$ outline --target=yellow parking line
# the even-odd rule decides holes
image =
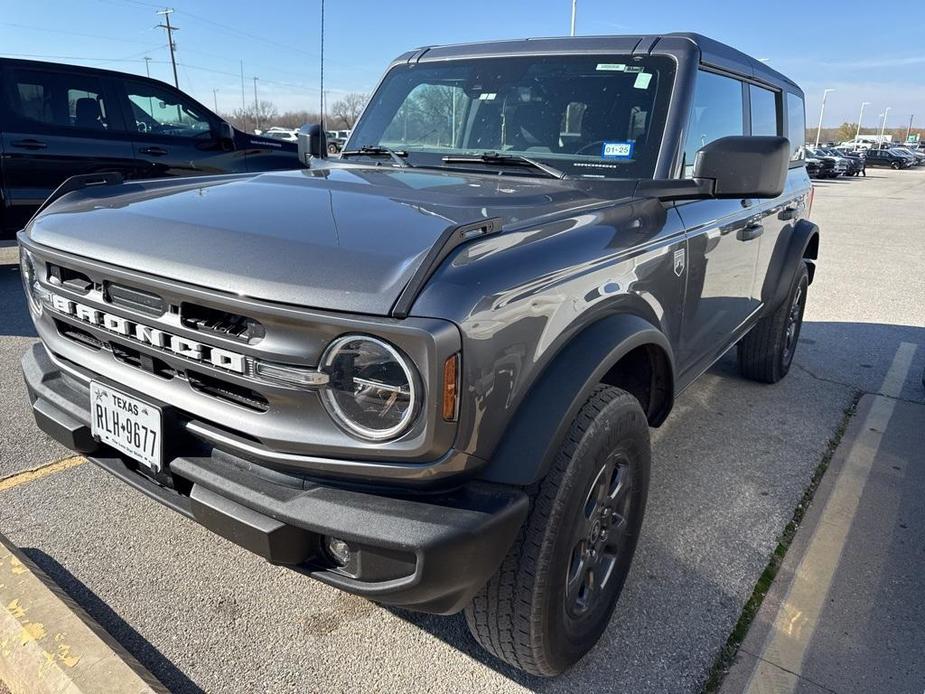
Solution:
[[[823,509],[820,522],[814,530],[804,555],[799,563],[785,598],[778,610],[745,690],[749,694],[790,694],[798,688],[805,658],[820,618],[860,500],[896,403],[911,367],[916,345],[904,342],[900,344],[880,391],[875,397],[858,436],[854,440]]]
[[[81,456],[73,456],[28,470],[10,475],[10,476],[0,479],[0,493],[13,488],[83,464],[87,462],[85,458]]]

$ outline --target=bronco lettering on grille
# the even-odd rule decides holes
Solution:
[[[171,334],[156,328],[128,320],[53,294],[51,298],[52,307],[59,312],[79,319],[135,341],[168,351],[178,356],[196,361],[209,363],[214,366],[241,374],[245,373],[245,356],[219,348],[210,346],[185,338]]]

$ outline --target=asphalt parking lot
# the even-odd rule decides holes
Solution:
[[[89,464],[77,465],[6,489],[0,482],[0,529],[172,691],[549,691],[699,692],[805,489],[851,405],[863,393],[876,393],[901,342],[916,345],[912,366],[898,398],[925,403],[920,377],[925,367],[925,259],[922,242],[925,169],[903,171],[871,170],[867,178],[818,182],[812,216],[823,231],[819,268],[810,295],[795,367],[782,383],[769,387],[741,380],[729,354],[680,398],[669,421],[654,433],[654,468],[648,512],[636,560],[613,622],[598,647],[571,672],[555,680],[528,679],[480,652],[459,617],[437,618],[384,609],[268,564],[147,499]],[[0,248],[0,391],[4,403],[0,438],[0,478],[70,455],[35,430],[19,375],[18,358],[34,338],[24,305],[14,251]]]

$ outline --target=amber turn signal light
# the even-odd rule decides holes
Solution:
[[[445,421],[456,421],[458,413],[459,385],[459,373],[460,357],[458,353],[447,359],[444,364],[443,373],[443,383],[442,416]]]

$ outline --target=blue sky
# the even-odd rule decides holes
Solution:
[[[577,34],[654,33],[697,30],[767,61],[799,83],[807,93],[807,122],[816,125],[823,88],[834,88],[827,101],[825,125],[857,120],[860,103],[869,100],[863,123],[872,126],[886,106],[890,106],[888,126],[905,126],[914,112],[917,125],[925,127],[925,2],[908,0],[890,4],[879,24],[877,6],[852,0],[835,3],[780,0],[775,2],[661,1],[630,3],[613,0],[578,0]],[[319,100],[319,0],[274,0],[262,3],[222,0],[171,0],[172,22],[181,28],[176,34],[181,88],[212,107],[214,88],[220,110],[228,111],[241,104],[240,60],[244,61],[248,100],[253,100],[253,76],[257,76],[260,98],[273,100],[281,110],[316,107]],[[330,103],[342,92],[371,90],[389,61],[407,49],[428,44],[568,34],[571,0],[326,0],[326,86]],[[146,55],[152,76],[171,81],[166,39],[154,13],[162,5],[144,0],[0,0],[0,55],[26,54],[144,74]]]

